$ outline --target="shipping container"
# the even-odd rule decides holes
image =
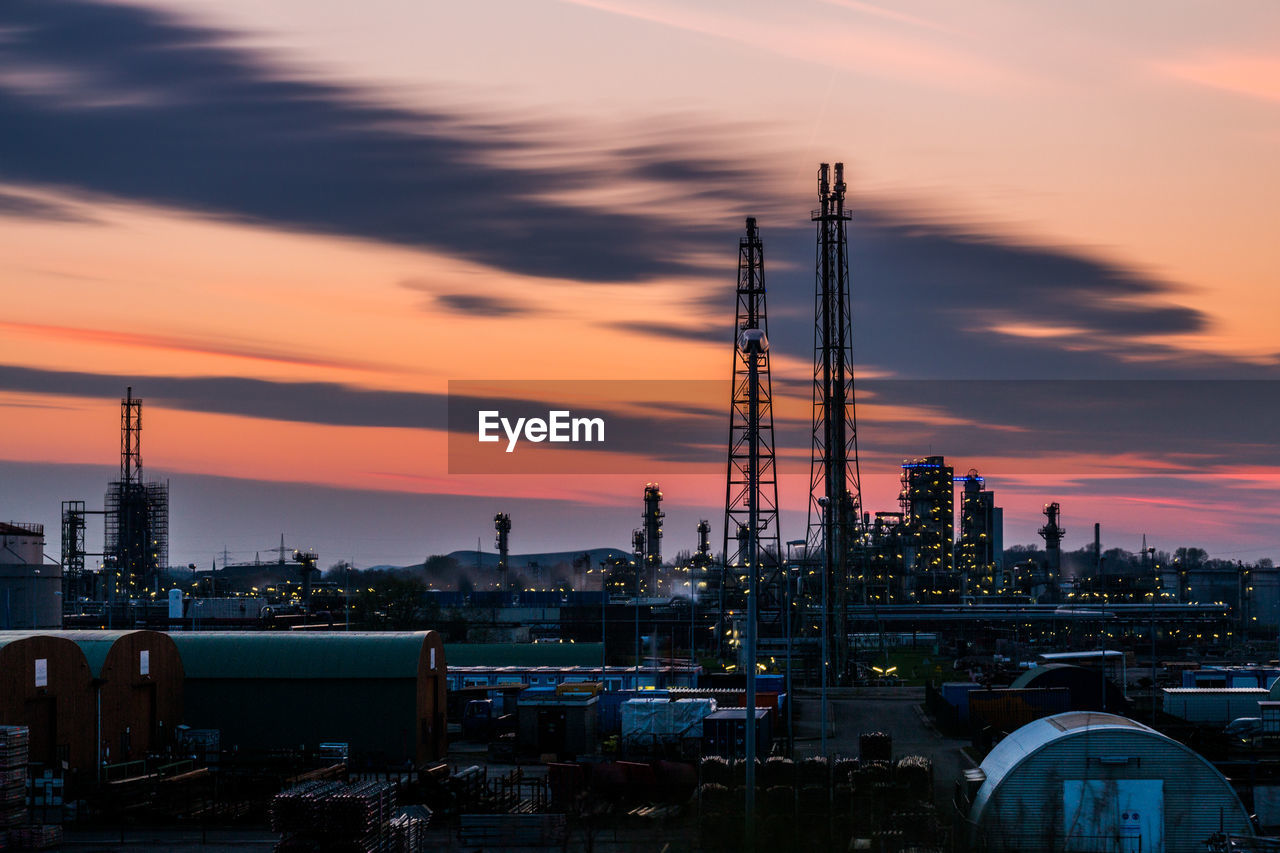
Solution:
[[[1271,699],[1269,690],[1257,688],[1167,688],[1162,691],[1163,709],[1166,713],[1190,722],[1204,725],[1223,726],[1240,717],[1259,717],[1259,702]]]
[[[746,723],[747,717],[746,708],[719,709],[704,718],[703,755],[718,756],[731,759],[745,757]],[[771,730],[768,711],[764,709],[755,709],[757,758],[769,755],[771,743]]]
[[[969,705],[968,694],[974,690],[982,689],[982,685],[976,682],[944,682],[941,686],[941,694],[944,700],[957,709],[958,717],[961,723],[967,723],[969,716]]]
[[[1029,688],[980,690],[968,692],[970,721],[977,726],[991,726],[999,731],[1011,732],[1035,720],[1071,710],[1071,691],[1064,687],[1050,688]]]

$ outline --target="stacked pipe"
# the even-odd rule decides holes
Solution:
[[[924,802],[932,802],[933,778],[933,771],[932,762],[927,757],[916,755],[902,757],[897,763],[895,770],[895,780],[900,787],[904,788],[908,798]]]
[[[719,756],[703,757],[699,767],[701,783],[697,791],[700,845],[702,849],[710,851],[726,851],[740,849],[742,840],[742,814],[743,804],[741,788],[737,786],[746,768],[735,768],[731,762]]]
[[[892,736],[884,732],[865,732],[860,735],[860,756],[863,761],[892,761]]]
[[[393,819],[390,824],[391,834],[391,849],[400,853],[417,853],[425,848],[426,842],[426,832],[430,820],[409,815],[400,815]]]
[[[798,801],[797,810],[797,823],[798,837],[803,849],[827,849],[830,840],[831,792],[831,762],[824,756],[811,756],[803,759],[797,764],[796,783]]]
[[[276,850],[340,850],[370,853],[387,849],[388,838],[392,833],[390,826],[396,807],[396,788],[392,783],[376,781],[346,784],[313,780],[285,791],[273,798],[270,813],[272,830],[285,836]]]

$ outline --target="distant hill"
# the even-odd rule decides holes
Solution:
[[[627,556],[631,553],[624,549],[597,548],[571,551],[519,554],[510,554],[509,559],[509,568],[519,569],[535,562],[541,567],[546,568],[562,563],[569,565],[584,552],[590,555],[593,567],[597,566],[604,559],[611,556]],[[471,550],[459,550],[446,555],[455,560],[463,567],[474,567],[478,564],[482,569],[496,569],[499,557],[497,553]]]

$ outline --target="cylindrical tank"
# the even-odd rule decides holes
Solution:
[[[0,523],[0,563],[30,564],[39,567],[43,564],[44,537],[43,524]]]

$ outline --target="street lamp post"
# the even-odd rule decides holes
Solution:
[[[1155,558],[1155,547],[1150,547],[1147,552],[1152,562],[1152,578],[1153,582],[1152,593],[1150,637],[1151,641],[1151,701],[1152,705],[1151,714],[1152,727],[1155,728],[1157,709],[1156,711],[1158,693],[1156,683],[1157,675],[1155,623],[1157,590],[1159,586],[1159,576]]]
[[[785,687],[787,698],[787,752],[789,756],[793,753],[794,747],[792,669],[793,643],[793,589],[795,563],[791,548],[806,545],[806,539],[787,541],[788,563],[786,571],[786,596],[785,605],[786,611],[785,633],[786,651],[785,674]]]
[[[756,718],[757,627],[759,603],[758,577],[760,564],[759,533],[759,424],[760,420],[759,383],[759,364],[769,345],[762,329],[746,329],[742,334],[741,342],[749,357],[748,454],[748,586],[747,591],[748,605],[747,626],[745,719],[745,832],[746,850],[755,851],[755,824],[757,732]]]
[[[828,666],[829,602],[828,577],[831,569],[832,557],[830,546],[831,537],[825,535],[828,522],[827,516],[829,499],[824,496],[818,499],[821,515],[821,526],[824,533],[824,555],[821,588],[821,606],[822,610],[821,623],[822,630],[820,672],[820,734],[821,754],[825,756],[827,752],[828,682]]]

